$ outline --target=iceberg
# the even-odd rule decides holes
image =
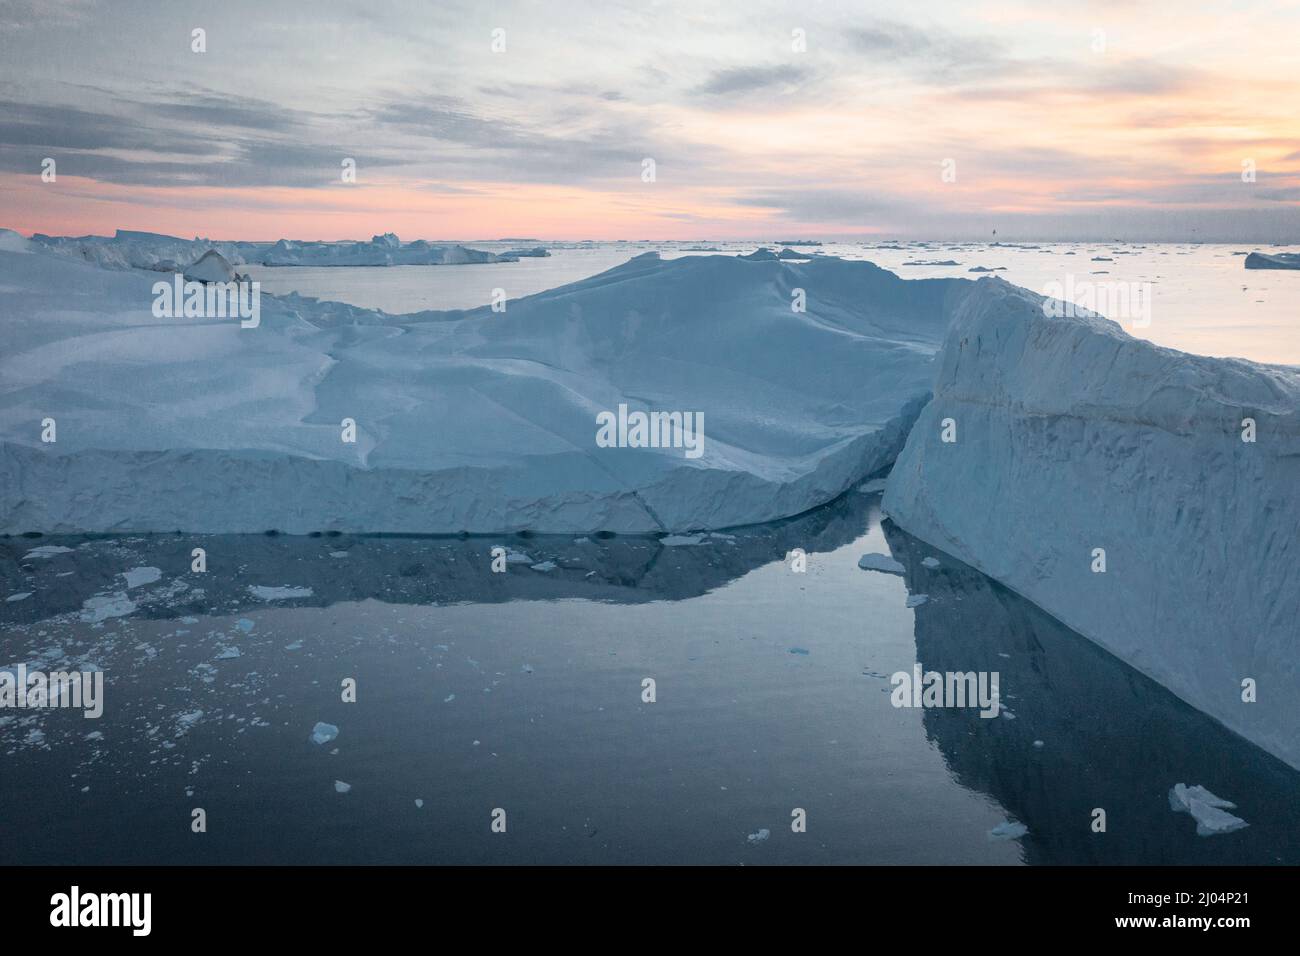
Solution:
[[[396,315],[293,296],[261,295],[261,321],[254,329],[219,318],[159,320],[151,314],[153,272],[99,267],[36,245],[35,252],[0,251],[0,308],[7,317],[7,347],[0,357],[0,533],[337,531],[431,533],[692,533],[786,518],[828,502],[892,463],[929,393],[933,362],[954,307],[975,285],[967,279],[904,280],[867,262],[820,257],[803,264],[708,255],[665,260],[650,252],[592,278],[491,308]],[[624,447],[598,445],[599,420],[622,404],[652,420],[693,415],[707,437],[695,448],[673,447],[630,431]],[[286,590],[258,588],[266,601],[301,596]],[[44,419],[57,420],[57,442],[42,442]]]
[[[227,259],[214,249],[210,249],[199,258],[195,263],[184,270],[183,277],[187,280],[207,283],[212,282],[217,283],[233,281],[236,277],[236,273],[232,265]]]
[[[1244,259],[1244,268],[1249,269],[1281,269],[1285,270],[1300,269],[1300,254],[1286,253],[1267,254],[1252,252]]]
[[[549,255],[545,250],[529,250],[500,254],[473,249],[456,244],[436,244],[421,240],[404,243],[393,233],[374,236],[369,242],[355,241],[330,242],[281,239],[275,242],[222,242],[199,238],[191,240],[154,233],[119,230],[112,236],[54,237],[36,233],[29,242],[10,230],[0,230],[0,249],[12,251],[43,250],[113,269],[138,268],[164,272],[183,271],[177,263],[193,263],[183,270],[187,278],[197,281],[228,281],[233,275],[233,265],[248,264],[272,266],[355,266],[444,265],[514,262],[521,256]],[[203,263],[214,255],[219,260]],[[6,241],[7,234],[17,238]]]
[[[1300,630],[1300,369],[1194,356],[1132,338],[1113,322],[1095,316],[1046,316],[1042,297],[995,278],[984,278],[957,309],[937,365],[935,388],[891,473],[881,509],[910,534],[991,576],[1229,728],[1295,767],[1300,767]]]

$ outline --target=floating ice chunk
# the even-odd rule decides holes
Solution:
[[[19,592],[10,595],[5,598],[6,603],[12,603],[23,600],[31,596],[33,592]]]
[[[50,545],[38,547],[28,552],[24,555],[23,560],[44,559],[59,554],[71,552],[73,549],[67,547]]]
[[[761,828],[756,832],[748,835],[747,839],[749,843],[755,845],[767,841],[770,836],[770,830],[766,828]]]
[[[222,646],[213,659],[222,660],[235,659],[242,656],[240,648],[232,646]]]
[[[419,798],[414,799],[414,803],[417,809],[421,809],[424,805],[424,801]]]
[[[936,569],[941,566],[939,560],[931,556],[928,556],[922,559],[922,565],[928,569]]]
[[[804,648],[798,647],[789,647],[789,653],[795,655],[800,655],[805,656],[810,655],[810,651]]]
[[[659,543],[663,546],[673,547],[674,546],[692,546],[704,544],[708,536],[704,534],[675,534],[673,535],[668,535],[660,539]]]
[[[547,560],[530,566],[532,570],[542,572],[548,572],[556,569],[557,566],[555,562]]]
[[[254,629],[255,625],[252,620],[245,618],[241,618],[236,623],[236,627],[245,634],[249,633]]]
[[[902,576],[906,572],[903,565],[888,555],[873,552],[865,554],[859,559],[858,567],[865,570],[873,570]]]
[[[334,785],[335,792],[342,794],[347,793],[352,789],[352,785],[339,780],[335,780]]]
[[[1028,832],[1027,826],[1020,822],[1004,821],[993,828],[988,834],[990,839],[1007,840],[1014,840],[1025,836]]]
[[[136,610],[136,604],[127,597],[125,593],[119,592],[111,595],[95,595],[83,602],[83,608],[79,617],[83,622],[98,623],[108,618],[125,616]]]
[[[521,668],[522,672],[526,674],[531,674],[534,672],[534,668],[528,664],[524,664]]]
[[[1195,799],[1211,807],[1226,809],[1236,809],[1236,803],[1218,797],[1199,784],[1190,787],[1178,782],[1169,792],[1168,796],[1171,809],[1180,812],[1188,812],[1191,800]]]
[[[279,587],[257,586],[251,586],[247,589],[256,599],[268,601],[286,600],[311,597],[314,593],[311,587],[295,587],[287,586]]]
[[[1236,804],[1215,795],[1202,786],[1196,785],[1188,787],[1179,782],[1169,791],[1168,798],[1172,811],[1189,813],[1197,823],[1196,833],[1200,836],[1220,835],[1236,831],[1250,825],[1226,810],[1236,808]]]
[[[334,725],[322,722],[317,722],[314,727],[310,738],[314,744],[322,745],[335,739],[339,733],[339,728]]]
[[[295,651],[301,649],[303,645],[302,646],[302,641],[298,640],[284,646],[284,650]]]
[[[912,594],[906,600],[906,608],[913,608],[918,607],[928,602],[929,598],[928,594]]]
[[[1198,836],[1209,836],[1229,833],[1249,826],[1247,822],[1221,808],[1209,805],[1193,798],[1189,802],[1189,812],[1197,823],[1196,832]]]
[[[180,714],[176,718],[176,728],[175,737],[181,737],[191,729],[204,715],[204,711],[200,710],[196,710]]]
[[[156,567],[136,567],[121,573],[126,581],[127,590],[140,586],[156,582],[162,578],[162,570]]]
[[[347,558],[350,554],[346,551],[331,551],[328,555],[332,558],[338,559]]]

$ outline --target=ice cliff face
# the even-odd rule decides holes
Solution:
[[[1292,765],[1300,763],[1300,369],[1192,356],[1133,339],[1106,319],[1045,317],[1040,297],[996,279],[983,279],[957,311],[940,356],[933,399],[922,412],[890,477],[882,507],[905,530],[997,579],[1216,719]]]
[[[0,531],[385,532],[656,532],[728,527],[794,515],[827,501],[893,460],[928,392],[933,358],[954,305],[973,285],[965,280],[905,281],[868,263],[821,259],[802,265],[711,257],[663,261],[650,254],[587,280],[505,304],[507,309],[397,316],[303,298],[262,296],[257,328],[229,319],[154,315],[156,272],[102,269],[32,243],[30,252],[0,250],[0,301],[7,347],[0,355]],[[689,458],[682,447],[599,446],[597,418],[620,408],[702,415],[702,455]]]

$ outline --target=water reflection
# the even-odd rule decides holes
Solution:
[[[279,606],[323,606],[372,598],[399,604],[497,603],[502,601],[573,598],[624,603],[686,599],[703,594],[799,548],[810,554],[835,550],[862,535],[868,519],[868,496],[852,492],[823,507],[783,521],[718,534],[670,537],[517,535],[450,537],[226,535],[62,536],[0,539],[0,590],[3,594],[28,593],[30,597],[0,606],[3,619],[26,623],[81,610],[92,597],[122,593],[134,603],[136,616],[157,618],[206,613],[226,613],[266,606],[268,597]],[[126,573],[136,567],[157,567],[162,575],[157,585],[129,588]],[[500,545],[512,554],[506,574],[492,571],[492,549]],[[191,572],[194,548],[206,551],[207,573]],[[298,597],[280,597],[305,589],[312,593]],[[268,588],[292,588],[295,592],[270,592]]]
[[[1031,829],[1024,843],[1027,863],[1118,864],[1300,862],[1297,803],[1300,775],[1204,715],[1006,588],[906,534],[886,519],[883,528],[893,554],[905,566],[908,591],[931,598],[916,609],[915,629],[918,659],[928,671],[1000,671],[1002,695],[1013,719],[982,720],[971,710],[929,709],[924,712],[925,728],[961,784],[988,793]],[[1167,791],[1176,783],[1199,784],[1236,803],[1249,828],[1229,835],[1197,838],[1191,818],[1169,811]],[[1106,810],[1107,833],[1091,832],[1094,807]],[[937,569],[921,563],[927,556],[941,561]]]
[[[498,538],[187,536],[9,539],[0,541],[0,587],[20,600],[0,602],[0,663],[104,668],[108,703],[100,722],[64,713],[0,713],[0,815],[10,835],[0,846],[0,862],[155,862],[1218,863],[1298,863],[1297,775],[1011,593],[877,518],[878,496],[854,494],[791,520],[698,539],[505,536]],[[886,676],[915,662],[938,671],[998,670],[1009,716],[984,721],[972,710],[894,710]],[[1174,783],[1201,784],[1236,803],[1249,828],[1221,837],[1197,838],[1191,818],[1169,811],[1165,793]],[[859,555],[888,547],[907,570],[904,577],[857,570]],[[505,802],[514,814],[510,841],[487,833],[485,810]],[[191,808],[203,805],[220,825],[199,842],[187,830]],[[1029,827],[1019,841],[990,840],[988,832],[1006,819]],[[343,728],[327,748],[307,740],[317,720]],[[497,545],[527,557],[494,574],[490,550]],[[809,833],[792,835],[788,815],[795,806],[809,809]],[[340,703],[340,677],[357,678],[361,702]],[[646,674],[659,680],[660,700],[646,707],[639,696]],[[786,555],[798,547],[809,554],[807,574],[792,574]],[[1092,808],[1107,810],[1107,834],[1091,833]],[[206,549],[208,572],[190,571],[194,547]],[[908,594],[929,599],[909,611]]]

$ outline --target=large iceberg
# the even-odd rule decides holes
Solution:
[[[224,318],[159,318],[152,309],[157,272],[102,268],[28,242],[0,252],[0,310],[5,316],[6,349],[0,356],[0,532],[188,531],[192,532],[331,531],[440,533],[513,531],[654,533],[715,529],[791,516],[827,502],[892,462],[928,394],[933,362],[952,308],[974,285],[966,279],[906,281],[869,263],[822,258],[802,265],[714,256],[663,261],[652,252],[590,279],[491,308],[398,316],[295,296],[262,296],[257,327]],[[607,448],[597,441],[601,418],[651,411],[694,416],[702,427],[700,447],[643,447],[629,430]]]
[[[1041,297],[997,279],[985,278],[957,309],[938,363],[933,399],[922,412],[890,476],[881,507],[905,530],[995,578],[1227,726],[1293,765],[1300,763],[1300,369],[1187,355],[1131,337],[1101,317],[1046,315]]]

